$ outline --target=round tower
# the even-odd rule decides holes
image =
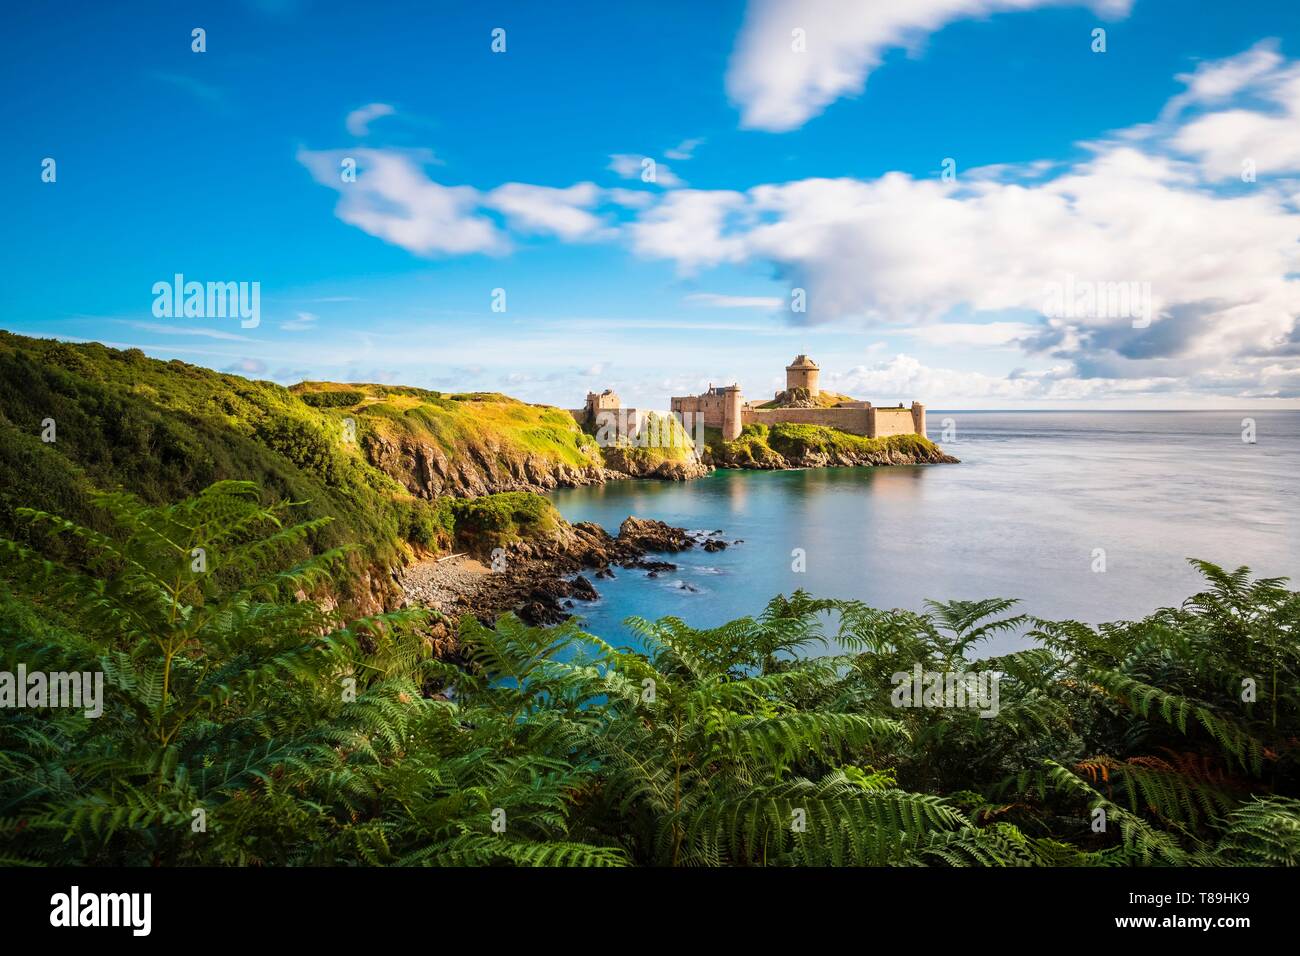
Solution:
[[[736,383],[719,389],[723,398],[723,413],[722,432],[724,440],[729,441],[735,440],[739,435],[743,426],[743,416],[742,412],[743,400],[741,389]]]
[[[787,390],[798,388],[807,389],[810,397],[816,397],[819,393],[819,366],[804,354],[799,354],[790,365],[786,367],[787,376],[786,381]]]

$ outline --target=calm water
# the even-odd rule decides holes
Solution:
[[[703,627],[759,611],[771,596],[801,587],[818,596],[857,598],[877,606],[918,609],[926,598],[1019,597],[1024,611],[1043,617],[1096,622],[1142,616],[1158,606],[1176,604],[1197,588],[1197,577],[1184,558],[1199,557],[1232,567],[1245,563],[1260,574],[1300,577],[1300,547],[1296,535],[1300,505],[1300,412],[930,412],[930,436],[939,439],[947,417],[954,421],[958,441],[940,442],[961,465],[811,470],[769,473],[726,471],[689,483],[625,482],[555,492],[551,498],[569,521],[593,520],[613,532],[629,513],[693,529],[723,530],[725,539],[745,542],[713,555],[697,550],[673,557],[680,571],[647,580],[644,572],[616,569],[617,580],[596,582],[602,600],[579,608],[589,630],[621,643],[627,636],[623,618],[674,614]],[[1257,422],[1257,443],[1242,443],[1242,418],[1248,414]],[[1105,549],[1106,573],[1091,571],[1095,548]],[[806,572],[792,572],[794,548],[806,551]]]

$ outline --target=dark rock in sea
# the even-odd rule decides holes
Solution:
[[[526,623],[533,626],[540,626],[558,624],[571,617],[561,609],[555,601],[533,600],[522,605],[517,612],[519,617]]]
[[[596,571],[594,577],[602,579],[614,579],[615,575],[612,569],[608,567],[603,567]]]
[[[709,538],[703,545],[703,549],[707,552],[716,552],[724,550],[728,547],[727,543],[720,540]]]
[[[684,529],[676,528],[654,519],[641,519],[630,515],[620,526],[618,541],[651,552],[675,552],[685,550],[694,546],[695,542]]]
[[[677,565],[673,563],[664,561],[636,559],[632,561],[624,562],[623,567],[633,569],[638,569],[657,572],[672,571],[677,570]]]
[[[573,596],[584,601],[593,601],[598,600],[599,595],[590,581],[582,575],[578,575],[571,583],[572,591]]]

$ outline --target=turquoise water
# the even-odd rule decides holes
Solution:
[[[603,598],[577,607],[587,629],[620,643],[626,640],[625,617],[676,615],[702,627],[760,611],[769,597],[801,587],[817,596],[857,598],[877,606],[919,609],[926,598],[1018,597],[1031,615],[1091,622],[1139,617],[1159,606],[1176,604],[1196,589],[1198,578],[1184,558],[1201,557],[1228,566],[1248,564],[1256,573],[1300,577],[1300,545],[1296,535],[1300,506],[1300,412],[938,412],[929,413],[930,434],[963,463],[954,465],[763,472],[723,471],[690,483],[626,482],[557,491],[550,497],[568,520],[593,520],[613,532],[629,513],[694,529],[722,532],[725,539],[745,542],[713,554],[696,550],[671,557],[680,571],[649,580],[642,571],[616,569],[616,581],[594,581]],[[1242,418],[1256,420],[1257,443],[1242,443]],[[1096,548],[1105,549],[1105,573],[1092,571]],[[806,554],[806,571],[791,570],[796,547]],[[951,419],[958,440],[942,441],[944,419]],[[1007,649],[1023,642],[1013,637],[990,649]]]

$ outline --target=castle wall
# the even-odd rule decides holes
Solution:
[[[896,435],[914,434],[915,428],[911,408],[886,408],[874,407],[872,411],[874,418],[873,437],[885,437]]]
[[[673,397],[670,403],[670,410],[681,415],[701,416],[706,427],[722,429],[724,417],[724,402],[721,396],[705,394],[695,396]]]
[[[739,435],[742,425],[742,394],[739,388],[729,387],[717,391],[694,396],[672,397],[670,404],[671,411],[682,416],[700,417],[705,427],[716,428],[721,431],[724,440],[731,441]]]
[[[742,412],[742,424],[758,423],[771,425],[780,422],[825,426],[836,428],[849,433],[867,436],[871,436],[870,408],[785,408],[781,409],[747,409]]]

